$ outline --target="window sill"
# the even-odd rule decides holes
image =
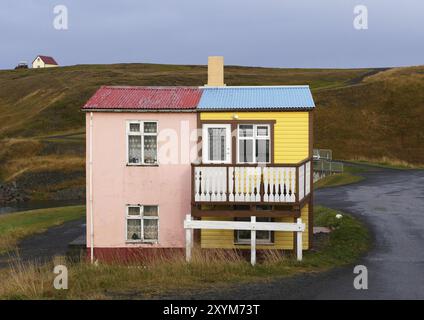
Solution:
[[[268,246],[272,246],[276,244],[272,242],[256,242],[256,246],[263,246],[261,245]],[[234,245],[250,246],[252,244],[249,242],[235,242]]]
[[[157,167],[160,165],[158,164],[131,164],[127,163],[126,166],[129,167]]]
[[[135,240],[126,240],[125,244],[147,244],[151,245],[158,244],[158,241],[151,241]]]

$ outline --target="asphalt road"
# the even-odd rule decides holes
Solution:
[[[224,288],[199,292],[192,296],[171,296],[163,298],[214,299],[424,299],[424,171],[411,171],[382,169],[378,168],[363,174],[366,179],[358,183],[341,187],[327,188],[321,189],[315,192],[315,203],[347,212],[362,219],[371,229],[374,239],[374,244],[370,252],[356,264],[366,266],[368,270],[368,290],[355,290],[353,284],[354,277],[353,266],[332,270],[328,272],[314,275],[302,275],[290,278],[277,280],[265,283],[254,283],[239,285],[229,288]]]
[[[68,249],[68,244],[85,233],[85,219],[79,220],[67,222],[59,226],[53,227],[42,233],[26,238],[19,243],[18,248],[18,252],[13,252],[6,254],[0,256],[0,268],[7,267],[17,261],[24,262],[29,261],[33,261],[41,263],[46,262],[50,262],[54,256],[65,255]]]

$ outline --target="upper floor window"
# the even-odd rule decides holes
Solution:
[[[238,151],[238,163],[269,163],[271,158],[270,143],[270,125],[266,125],[240,124],[238,127],[238,141],[237,145]]]
[[[203,143],[202,151],[203,153],[203,163],[231,163],[231,128],[230,124],[204,124],[203,127],[202,139]]]
[[[157,164],[157,121],[127,121],[127,139],[128,143],[127,154],[128,156],[127,163],[131,165],[148,165]]]

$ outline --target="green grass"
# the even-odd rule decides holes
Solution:
[[[343,173],[339,173],[327,176],[321,179],[314,183],[314,189],[317,189],[327,187],[332,187],[346,185],[362,181],[365,178],[361,176],[361,172],[362,173],[369,170],[369,168],[362,166],[353,166],[345,163],[343,167]]]
[[[62,224],[68,221],[79,219],[85,216],[85,206],[67,206],[69,207],[64,207],[41,209],[0,215],[0,255],[15,248],[19,240],[37,233],[41,233],[47,230],[48,228]]]
[[[364,178],[363,177],[346,172],[347,173],[340,173],[327,176],[318,181],[314,184],[314,188],[317,189],[325,187],[329,187],[340,186],[355,183],[363,180]]]
[[[370,241],[368,230],[361,222],[346,214],[340,219],[335,218],[337,211],[321,207],[315,207],[315,225],[329,227],[333,229],[330,235],[318,240],[314,249],[305,253],[303,262],[297,262],[291,254],[283,256],[272,251],[266,256],[264,261],[253,267],[245,260],[231,251],[195,251],[192,262],[188,265],[181,256],[171,259],[159,259],[141,264],[125,265],[100,263],[96,266],[85,262],[72,264],[64,262],[63,259],[57,258],[54,263],[42,266],[30,265],[19,265],[3,272],[0,276],[0,298],[7,299],[99,299],[122,298],[148,298],[170,293],[176,294],[206,288],[214,288],[218,290],[225,290],[225,286],[236,283],[258,281],[267,281],[280,277],[286,277],[305,272],[320,272],[335,267],[353,263],[368,249]],[[69,274],[69,290],[55,290],[52,286],[53,277],[52,266],[59,263],[68,265]]]

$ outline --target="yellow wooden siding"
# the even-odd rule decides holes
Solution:
[[[302,223],[306,224],[305,225],[305,232],[303,232],[302,237],[303,249],[305,250],[309,249],[309,206],[307,203],[301,210],[301,215]]]
[[[234,242],[234,230],[201,230],[201,248],[214,248],[237,249],[250,249],[250,245],[236,245]],[[274,237],[274,243],[269,245],[258,245],[256,249],[293,249],[293,243],[294,237],[293,232],[275,232]],[[309,208],[306,204],[301,211],[302,222],[306,224],[306,228],[302,238],[303,240],[303,249],[309,249],[308,234],[309,229],[308,226],[308,212]],[[202,220],[211,220],[230,221],[234,218],[210,217],[206,217]],[[295,222],[294,218],[285,217],[283,218],[275,218],[274,222]]]
[[[274,159],[275,163],[296,163],[301,161],[309,156],[309,116],[308,112],[301,112],[291,111],[289,112],[204,112],[200,113],[200,120],[233,120],[233,115],[237,115],[239,120],[253,120],[275,120],[274,131]],[[234,245],[234,230],[201,230],[201,248],[221,248],[232,249],[239,248],[250,249],[250,245]],[[293,243],[294,237],[292,232],[275,232],[274,237],[274,244],[270,245],[258,245],[257,249],[293,249]],[[308,236],[308,205],[305,205],[301,211],[302,222],[306,224],[306,229],[303,235],[303,249],[309,249]],[[294,222],[294,218],[280,218],[274,220],[280,222]],[[232,218],[203,218],[206,220],[232,220]],[[236,153],[236,150],[231,151]]]
[[[239,120],[252,120],[252,124],[256,120],[275,120],[276,122],[274,128],[274,159],[275,163],[296,163],[301,161],[308,157],[309,153],[309,116],[308,112],[287,111],[285,112],[282,111],[278,112],[204,112],[200,113],[200,120],[233,120],[233,115],[237,114]]]

